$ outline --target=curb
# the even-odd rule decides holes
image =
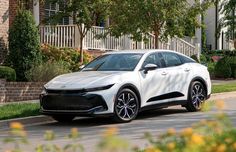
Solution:
[[[220,93],[212,94],[210,99],[208,100],[223,100],[229,98],[236,98],[236,91],[232,92],[228,92]]]
[[[54,121],[53,120],[51,117],[42,115],[38,115],[40,116],[35,116],[20,118],[11,119],[0,121],[0,129],[9,128],[10,124],[13,122],[18,122],[24,125],[25,126],[29,125],[33,125],[42,123]]]

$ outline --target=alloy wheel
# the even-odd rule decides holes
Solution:
[[[191,96],[192,99],[191,99],[193,106],[197,109],[201,109],[201,107],[206,98],[205,95],[205,91],[202,85],[200,84],[202,83],[198,83],[194,85],[192,89]]]
[[[138,107],[139,109],[137,98],[135,94],[131,91],[129,90],[125,90],[127,91],[123,91],[118,95],[115,107],[116,115],[123,121],[129,121],[135,118],[138,112]]]

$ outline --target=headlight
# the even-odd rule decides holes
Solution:
[[[110,89],[114,84],[109,85],[100,87],[92,88],[84,89],[85,92],[90,92],[97,91]]]
[[[46,88],[44,87],[43,86],[43,90],[41,94],[47,94]]]

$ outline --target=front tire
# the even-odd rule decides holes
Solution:
[[[51,117],[53,118],[53,119],[59,122],[69,122],[74,121],[72,120],[76,117],[71,115],[66,116],[62,115],[55,115]]]
[[[129,122],[136,118],[137,115],[139,110],[139,101],[137,96],[132,90],[128,89],[121,89],[123,90],[119,91],[116,97],[115,103],[114,106],[114,115],[115,113],[114,120],[117,122],[124,123]]]
[[[206,99],[207,93],[205,88],[202,83],[198,81],[195,81],[191,83],[188,96],[188,101],[186,107],[186,109],[190,112],[194,112],[199,111],[201,110],[204,103]]]

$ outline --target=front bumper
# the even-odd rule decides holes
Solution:
[[[62,93],[58,94],[52,93],[54,94],[41,94],[40,97],[40,111],[42,114],[49,115],[64,114],[80,116],[87,115],[94,115],[94,113],[99,112],[107,111],[108,109],[107,105],[105,101],[101,95],[94,94],[88,93],[75,94],[73,93]]]

